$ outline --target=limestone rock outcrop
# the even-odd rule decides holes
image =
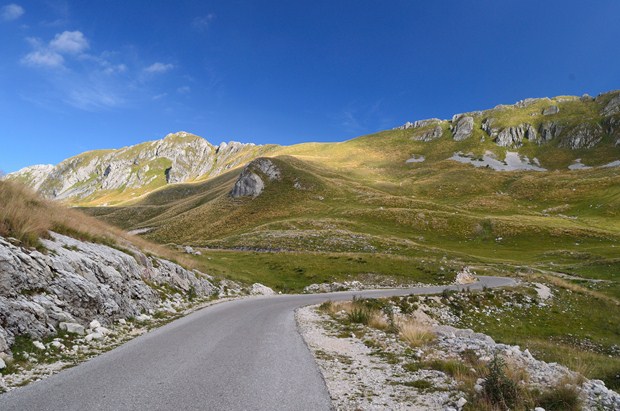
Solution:
[[[495,139],[496,144],[500,146],[517,148],[523,145],[524,138],[533,141],[538,141],[538,136],[535,129],[529,124],[522,124],[515,127],[509,127],[500,131]]]
[[[474,123],[474,118],[470,116],[464,115],[455,115],[452,120],[452,124],[453,138],[456,141],[461,141],[466,139],[470,137],[473,131]]]
[[[280,180],[281,178],[281,173],[279,168],[271,159],[265,158],[259,158],[249,163],[243,170],[230,193],[231,197],[235,198],[242,197],[256,197],[261,194],[265,186],[265,180],[269,181]]]
[[[41,240],[47,253],[22,248],[0,237],[0,320],[0,352],[7,352],[17,335],[28,335],[34,339],[40,339],[54,334],[61,330],[82,333],[95,318],[98,324],[108,324],[117,319],[136,317],[145,312],[152,312],[163,299],[162,289],[182,295],[208,296],[219,292],[207,275],[187,270],[174,263],[153,257],[148,257],[136,249],[126,252],[104,245],[80,241],[60,234],[52,233],[49,240]]]
[[[150,185],[162,186],[168,184],[190,181],[207,176],[216,176],[255,157],[256,145],[235,142],[223,143],[215,147],[205,139],[186,132],[169,133],[164,139],[144,143],[116,150],[99,150],[84,153],[66,160],[55,166],[31,166],[10,174],[6,178],[24,182],[47,198],[58,199],[80,199],[88,197],[97,192],[111,190],[134,190]]]
[[[559,146],[574,149],[591,148],[597,145],[603,138],[603,128],[598,124],[581,123],[567,132],[566,136],[563,137]]]

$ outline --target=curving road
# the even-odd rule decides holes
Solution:
[[[354,295],[366,297],[381,297],[412,294],[430,294],[439,293],[446,288],[459,289],[465,286],[435,287],[305,295],[285,295],[238,300],[210,306],[139,337],[117,348],[79,365],[43,380],[15,390],[0,396],[0,410],[281,410],[327,410],[331,408],[329,394],[311,354],[296,329],[294,310],[301,306],[320,303],[324,301],[349,299]],[[472,289],[515,285],[515,280],[499,277],[480,277],[481,282],[468,286]]]

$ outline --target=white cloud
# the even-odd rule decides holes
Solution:
[[[64,61],[63,56],[53,51],[47,50],[41,50],[35,51],[29,53],[21,59],[22,64],[31,66],[35,66],[53,68],[58,68],[63,67]]]
[[[12,3],[14,4],[9,4],[1,8],[0,15],[3,20],[7,21],[11,21],[16,20],[22,16],[25,12],[23,8],[20,5]]]
[[[68,91],[63,100],[68,104],[76,108],[86,111],[96,111],[104,109],[108,109],[118,107],[123,105],[125,101],[119,94],[114,92],[106,87],[101,85],[97,85],[93,86],[87,86],[77,87]]]
[[[201,16],[194,18],[192,22],[192,26],[196,29],[200,31],[206,30],[209,26],[211,22],[211,21],[215,19],[215,14],[211,13],[205,16]]]
[[[107,61],[101,64],[105,67],[103,70],[104,73],[110,75],[123,73],[127,71],[128,69],[126,65],[124,64],[116,64],[116,65],[108,63]]]
[[[188,86],[184,86],[177,88],[177,92],[180,94],[187,94],[191,92],[191,88]]]
[[[57,34],[54,39],[50,41],[50,48],[60,53],[74,54],[78,54],[89,48],[89,42],[81,31],[64,31],[63,33]]]
[[[167,72],[173,69],[175,65],[171,64],[166,64],[158,62],[156,62],[149,66],[144,69],[145,72],[149,73],[158,74]]]

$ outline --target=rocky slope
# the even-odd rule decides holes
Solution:
[[[441,324],[426,314],[427,307],[421,305],[412,314],[402,315],[398,306],[388,306],[386,311],[396,324],[414,319],[415,329],[427,331],[431,336],[424,345],[402,337],[402,331],[391,330],[386,320],[375,319],[367,325],[355,324],[353,317],[336,304],[335,313],[329,315],[318,306],[302,308],[296,311],[296,319],[300,332],[314,355],[325,379],[335,410],[361,410],[389,409],[394,410],[428,410],[449,411],[483,409],[485,388],[491,377],[486,371],[495,356],[502,358],[509,367],[511,374],[523,391],[550,392],[560,387],[574,392],[574,397],[580,404],[579,409],[612,411],[620,408],[620,395],[606,387],[602,380],[589,380],[561,365],[537,360],[527,349],[523,350],[518,346],[497,343],[488,335]],[[513,408],[543,410],[551,404],[543,394],[537,398],[534,394],[520,406]],[[576,409],[558,401],[563,407],[547,409]],[[498,406],[494,409],[507,408]]]
[[[454,115],[451,120],[432,119],[409,122],[397,128],[402,130],[415,129],[413,139],[428,142],[444,136],[451,138],[455,141],[463,141],[473,137],[478,137],[482,143],[488,138],[500,147],[519,148],[528,142],[540,145],[553,142],[555,146],[574,150],[583,149],[590,149],[600,144],[606,136],[611,137],[614,146],[620,146],[620,92],[615,91],[602,94],[595,98],[585,95],[580,98],[569,96],[550,98],[525,99],[513,105],[499,105],[492,109]]]
[[[194,271],[189,271],[174,263],[144,254],[136,249],[121,251],[106,245],[85,242],[52,232],[50,240],[40,239],[47,252],[45,253],[15,245],[16,241],[0,237],[0,336],[0,355],[11,356],[10,349],[17,336],[26,335],[35,340],[55,335],[61,330],[82,333],[94,319],[106,326],[119,319],[134,318],[155,313],[169,299],[206,297],[220,292],[210,276]]]
[[[612,91],[593,98],[587,95],[581,97],[565,96],[546,98],[526,99],[512,105],[500,105],[488,110],[456,114],[450,120],[432,119],[409,122],[392,130],[378,134],[385,138],[380,142],[373,141],[373,152],[368,155],[369,161],[379,157],[387,161],[395,161],[393,153],[414,153],[407,163],[439,162],[460,154],[473,159],[486,155],[502,163],[509,154],[519,159],[530,157],[542,171],[561,169],[577,164],[596,166],[615,164],[620,158],[620,91]],[[302,144],[291,146],[257,146],[232,142],[214,146],[202,138],[185,132],[177,132],[162,139],[116,150],[101,150],[84,153],[66,160],[55,166],[47,165],[32,166],[10,174],[5,178],[23,182],[47,197],[64,200],[74,205],[105,205],[122,203],[153,191],[172,183],[190,182],[212,178],[261,156],[273,157],[284,154],[321,161],[327,167],[340,166],[345,159],[345,168],[354,166],[347,160],[357,155],[354,146],[365,143],[366,136],[343,143],[334,143],[318,145]],[[257,183],[256,173],[245,175],[245,181],[253,185]],[[398,134],[405,139],[395,146],[391,138]],[[244,192],[240,186],[234,195]],[[509,165],[504,171],[515,170]]]
[[[6,179],[24,182],[47,198],[64,200],[70,199],[74,202],[86,201],[93,195],[98,198],[108,196],[110,202],[116,202],[135,197],[168,184],[193,181],[216,176],[229,169],[249,161],[266,148],[249,144],[244,144],[236,142],[222,143],[218,146],[213,145],[204,139],[186,132],[179,132],[168,135],[163,139],[114,150],[100,150],[84,153],[66,160],[55,166],[49,165],[40,165],[28,167],[8,175]]]

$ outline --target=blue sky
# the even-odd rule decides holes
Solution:
[[[101,148],[117,148],[163,137],[168,132],[183,130],[203,136],[214,144],[225,141],[290,144],[308,141],[339,141],[427,117],[449,118],[454,113],[487,108],[529,97],[592,94],[620,88],[620,0],[570,1],[487,0],[475,1],[320,1],[87,1],[51,0],[0,2],[0,170],[11,172],[30,164],[55,163],[80,152]]]

